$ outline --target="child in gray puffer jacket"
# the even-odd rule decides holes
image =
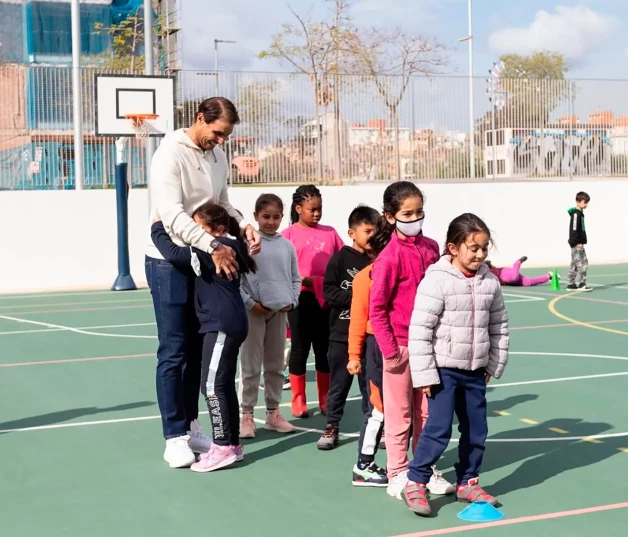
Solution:
[[[428,269],[418,288],[409,331],[409,353],[413,387],[421,390],[428,395],[429,416],[409,467],[408,482],[402,494],[405,504],[418,515],[427,516],[431,513],[426,486],[431,476],[431,468],[443,454],[451,438],[454,412],[459,420],[459,461],[455,466],[457,477],[457,497],[459,501],[471,503],[480,501],[496,505],[498,500],[479,487],[479,476],[488,433],[486,387],[491,377],[501,378],[508,359],[509,340],[508,319],[498,278],[485,265],[491,238],[486,224],[477,216],[466,213],[454,219],[449,226],[444,256]]]

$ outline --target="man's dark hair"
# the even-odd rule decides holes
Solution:
[[[212,97],[201,102],[194,118],[198,119],[199,114],[202,114],[204,121],[208,124],[220,119],[222,119],[234,125],[239,124],[240,120],[236,107],[229,99],[222,97]]]
[[[353,229],[363,224],[370,224],[374,226],[376,225],[380,215],[377,210],[365,205],[359,205],[351,212],[348,221],[349,228]]]
[[[582,191],[580,192],[578,192],[576,196],[576,201],[579,202],[584,201],[587,203],[591,202],[590,201],[590,197],[586,192]]]

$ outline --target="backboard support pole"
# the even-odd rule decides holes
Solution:
[[[118,268],[118,274],[111,289],[114,291],[120,291],[137,290],[136,286],[130,272],[129,244],[128,235],[128,196],[129,190],[127,176],[127,153],[126,149],[128,138],[121,137],[116,140],[116,165],[115,170],[117,221]]]

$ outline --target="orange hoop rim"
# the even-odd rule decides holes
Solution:
[[[127,114],[126,113],[125,118],[134,122],[138,122],[148,120],[153,120],[159,118],[158,114],[134,113],[136,114]]]

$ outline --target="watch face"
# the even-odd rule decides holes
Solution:
[[[210,245],[212,249],[216,249],[220,244],[216,239],[213,239],[210,244]]]

